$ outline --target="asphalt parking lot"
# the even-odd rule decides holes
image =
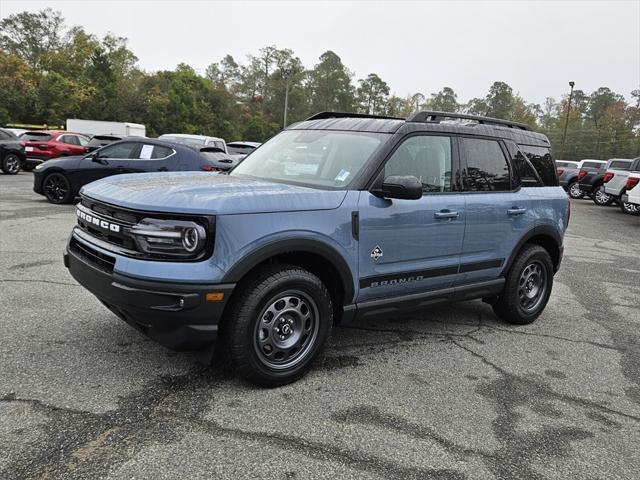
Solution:
[[[258,478],[281,479],[332,478],[472,479],[476,478],[567,479],[634,478],[640,471],[640,268],[640,217],[625,216],[617,207],[601,208],[586,200],[572,203],[572,222],[565,241],[565,256],[548,308],[534,325],[519,327],[498,323],[489,306],[477,301],[438,307],[415,315],[380,319],[335,329],[324,359],[307,377],[292,385],[268,391],[249,386],[219,366],[203,367],[189,354],[171,352],[146,339],[114,316],[70,277],[62,263],[62,250],[74,221],[74,206],[52,206],[31,191],[32,174],[0,175],[0,280],[0,478]]]

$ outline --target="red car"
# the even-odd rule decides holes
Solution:
[[[20,135],[19,139],[25,148],[25,153],[27,158],[23,168],[25,170],[31,170],[40,163],[47,160],[63,156],[68,156],[83,155],[88,151],[87,146],[89,142],[89,138],[81,134],[63,131],[51,130],[45,131],[28,131]]]

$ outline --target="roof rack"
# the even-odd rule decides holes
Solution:
[[[309,117],[304,121],[327,119],[336,118],[364,118],[377,119],[400,120],[406,120],[403,118],[377,115],[363,114],[356,113],[338,112],[324,111],[326,112],[320,112]]]
[[[407,118],[407,122],[440,123],[445,119],[460,119],[476,121],[480,124],[489,125],[496,125],[510,128],[514,128],[531,131],[531,129],[529,125],[521,123],[505,120],[488,117],[464,114],[453,113],[432,111],[420,111]]]

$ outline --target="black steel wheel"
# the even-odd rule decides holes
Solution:
[[[516,324],[525,324],[532,323],[543,311],[549,299],[552,290],[554,269],[552,261],[548,251],[539,245],[527,244],[518,254],[508,271],[503,291],[492,305],[496,315],[506,322]]]
[[[69,203],[73,198],[73,194],[70,183],[64,174],[58,172],[54,172],[46,176],[43,182],[43,192],[48,201],[55,204],[60,204]]]
[[[330,333],[333,321],[333,306],[331,297],[322,281],[311,272],[297,266],[278,264],[259,270],[238,285],[221,328],[222,348],[228,349],[228,356],[238,373],[251,383],[268,387],[274,387],[293,382],[305,374],[319,355]]]
[[[319,322],[319,313],[318,308],[314,300],[302,291],[292,290],[275,296],[261,313],[258,320],[255,324],[254,349],[260,361],[266,366],[273,369],[289,369],[305,359],[318,334]]]
[[[12,175],[17,174],[20,170],[21,166],[21,162],[20,158],[17,154],[13,153],[7,153],[3,159],[0,165],[1,170],[6,174]]]

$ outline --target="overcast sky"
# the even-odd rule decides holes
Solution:
[[[540,103],[548,96],[558,98],[568,91],[569,79],[588,93],[601,86],[607,86],[629,98],[631,90],[640,88],[640,0],[621,2],[610,1],[452,2],[387,1],[335,2],[314,1],[246,2],[181,1],[60,1],[0,0],[0,17],[25,10],[37,10],[48,6],[61,11],[69,25],[81,25],[89,32],[102,35],[108,32],[129,38],[129,46],[138,57],[140,66],[146,70],[173,69],[180,61],[189,64],[202,74],[207,65],[230,53],[238,62],[267,44],[293,49],[307,67],[313,67],[321,53],[329,49],[336,52],[359,80],[371,72],[378,73],[390,86],[392,91],[401,96],[418,92],[427,95],[445,86],[453,87],[462,102],[485,94],[494,80],[506,81],[528,101]]]

